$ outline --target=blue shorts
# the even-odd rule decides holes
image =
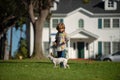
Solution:
[[[57,51],[57,56],[58,58],[61,57],[65,58],[65,50],[61,51]]]

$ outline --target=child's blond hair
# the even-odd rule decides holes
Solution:
[[[65,30],[65,27],[64,23],[59,23],[56,28],[58,30],[61,28]]]

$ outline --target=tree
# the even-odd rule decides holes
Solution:
[[[84,3],[86,4],[90,2],[90,0],[83,0],[83,4]]]
[[[8,29],[15,26],[17,27],[25,22],[25,16],[26,12],[24,6],[21,2],[20,0],[0,0],[0,38],[5,38],[3,39],[5,43],[6,42],[6,38],[4,37],[7,35],[5,35]],[[6,47],[6,45],[2,45],[1,47]],[[6,53],[3,54],[6,55]],[[3,51],[6,52],[8,51]]]
[[[20,56],[23,58],[28,58],[29,54],[28,56],[27,43],[26,39],[21,37],[19,43],[19,47],[17,51],[16,50],[15,58],[20,58]]]
[[[17,23],[21,24],[19,23],[22,19],[23,21],[23,15],[25,17],[26,12],[25,11],[23,4],[19,4],[22,3],[18,0],[11,0],[13,1],[9,0],[0,0],[0,12],[1,10],[0,15],[0,37],[3,33],[7,33],[5,32],[9,29],[8,28],[12,27],[16,25],[16,23],[19,24]]]
[[[43,58],[42,43],[42,36],[43,26],[45,21],[47,17],[50,12],[50,7],[51,9],[54,0],[23,0],[21,1],[25,4],[27,11],[28,9],[29,17],[33,26],[34,32],[34,53],[33,54],[34,58],[39,59]],[[37,18],[37,19],[34,18],[38,17]]]

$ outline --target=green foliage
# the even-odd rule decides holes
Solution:
[[[20,26],[21,29],[23,25],[26,21],[26,17],[20,17],[16,22],[15,27],[17,31]]]
[[[20,1],[22,0],[0,0],[0,23],[1,21],[0,26],[0,34],[5,33],[8,29],[10,27],[17,26],[15,27],[20,27],[20,25],[25,23],[26,19],[25,21],[27,14],[26,16],[27,12],[27,9],[26,11],[24,4]]]
[[[83,4],[84,3],[86,4],[90,2],[90,0],[83,0]]]
[[[23,38],[21,38],[19,43],[19,47],[16,53],[15,54],[15,58],[19,58],[21,56],[24,58],[28,58],[29,54],[28,56],[27,43],[27,41]]]

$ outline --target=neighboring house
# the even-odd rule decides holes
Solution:
[[[68,46],[67,51],[68,49],[68,54],[69,58],[82,58],[87,59],[92,58],[96,58],[97,55],[101,55],[110,54],[116,51],[120,50],[120,4],[119,0],[90,0],[89,3],[83,3],[83,0],[55,0],[59,2],[58,3],[54,3],[54,7],[52,9],[52,16],[50,20],[50,24],[49,25],[46,21],[43,32],[43,46],[45,54],[49,53],[48,52],[46,49],[48,48],[49,42],[49,27],[50,25],[50,30],[51,36],[50,34],[51,41],[52,43],[55,39],[55,35],[57,31],[56,29],[56,25],[60,22],[62,22],[65,24],[66,28],[66,32],[69,34],[70,40],[67,45]]]

